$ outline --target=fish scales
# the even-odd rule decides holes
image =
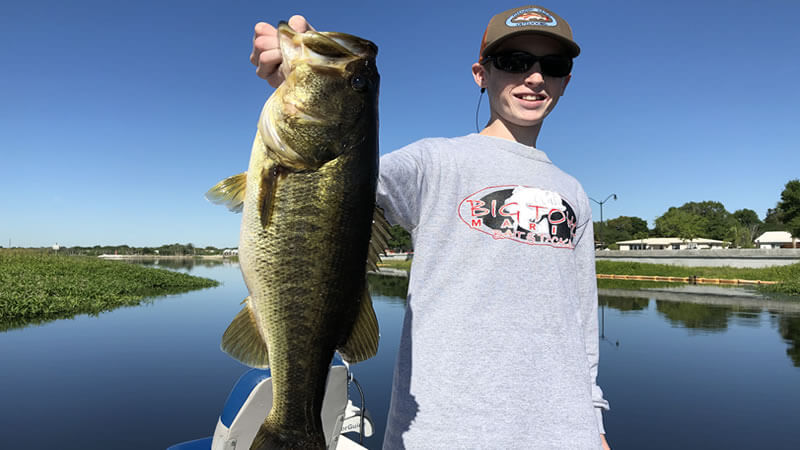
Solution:
[[[259,319],[267,333],[275,398],[280,402],[273,405],[274,419],[301,424],[307,420],[306,413],[297,409],[310,406],[316,411],[320,411],[328,368],[333,351],[347,336],[342,335],[354,318],[359,305],[351,300],[359,298],[364,282],[367,253],[372,217],[359,210],[374,200],[374,186],[356,179],[349,183],[331,181],[350,173],[371,173],[370,159],[342,157],[314,172],[288,174],[275,191],[276,201],[269,226],[262,229],[260,213],[255,200],[245,202],[244,220],[250,223],[242,228],[241,241],[256,245],[241,245],[239,255],[248,288],[258,305]],[[291,357],[298,352],[306,352],[306,358]],[[313,391],[304,387],[316,383]],[[277,362],[277,355],[282,355],[283,359]]]

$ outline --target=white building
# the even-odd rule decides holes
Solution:
[[[703,238],[698,238],[690,240],[686,240],[679,238],[647,238],[623,241],[620,241],[616,243],[621,251],[636,250],[673,250],[696,249],[720,249],[726,247],[727,243],[723,241]]]
[[[764,233],[754,240],[758,248],[780,248],[784,245],[790,247],[793,241],[790,233],[785,231],[769,231]]]

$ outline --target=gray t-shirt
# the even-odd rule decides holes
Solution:
[[[601,409],[609,409],[596,382],[598,359],[597,301],[591,207],[579,182],[553,165],[544,153],[531,147],[502,139],[472,134],[465,137],[424,139],[381,158],[378,204],[385,209],[387,220],[411,231],[415,253],[410,276],[407,306],[396,367],[384,448],[490,448],[599,449],[599,434],[603,432]]]

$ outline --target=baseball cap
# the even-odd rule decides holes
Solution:
[[[553,12],[540,6],[530,5],[507,10],[492,17],[488,24],[482,40],[479,57],[489,54],[508,38],[522,34],[538,34],[552,37],[564,44],[570,57],[577,57],[580,52],[580,47],[573,39],[571,27],[564,19]]]

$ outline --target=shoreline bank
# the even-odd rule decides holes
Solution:
[[[231,257],[224,257],[221,255],[118,255],[102,254],[97,256],[97,258],[114,260],[127,259],[145,259],[149,260],[168,259],[174,259],[178,260],[185,259],[216,259],[220,260],[227,259],[231,259]]]

